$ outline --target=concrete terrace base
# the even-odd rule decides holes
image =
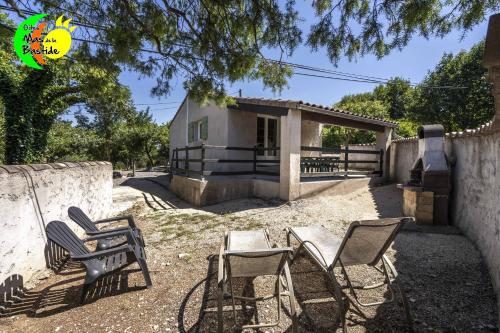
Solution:
[[[201,206],[212,205],[221,202],[237,199],[253,197],[266,198],[279,198],[279,182],[271,178],[233,177],[213,177],[203,180],[185,177],[183,176],[173,175],[170,185],[170,190],[184,200],[196,206]]]
[[[278,177],[261,177],[255,178],[252,176],[228,176],[210,177],[204,180],[197,179],[174,175],[170,183],[170,190],[184,200],[196,206],[205,206],[236,199],[255,197],[268,199],[269,198],[280,198]],[[326,192],[330,195],[343,195],[364,187],[379,184],[384,180],[380,177],[360,177],[344,179],[345,178],[321,179],[304,179],[300,184],[300,198],[303,198],[315,195],[319,195]]]
[[[377,185],[383,183],[384,179],[381,177],[376,176],[374,177],[368,177],[338,178],[340,177],[329,179],[316,179],[306,178],[301,180],[300,187],[300,198],[304,198],[325,193],[329,195],[344,195],[355,191],[364,187]]]

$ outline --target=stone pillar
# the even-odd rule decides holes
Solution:
[[[500,38],[497,37],[500,35],[500,14],[490,16],[489,22],[485,45],[485,49],[484,53],[483,62],[484,67],[488,69],[489,73],[489,79],[493,84],[492,94],[495,100],[495,114],[493,120],[492,129],[500,132]]]
[[[314,147],[322,147],[322,130],[323,126],[321,123],[312,121],[305,120],[301,122],[301,146]],[[321,152],[302,151],[300,156],[307,157],[317,157],[321,156]]]
[[[301,111],[296,109],[289,109],[287,116],[282,116],[280,119],[281,123],[280,144],[280,198],[283,200],[289,201],[297,199],[300,194],[300,161],[301,129]]]
[[[381,170],[385,179],[389,179],[390,165],[390,147],[392,139],[392,133],[393,129],[390,127],[385,127],[383,132],[376,132],[376,146],[378,150],[382,149],[384,154],[383,159],[383,170]]]

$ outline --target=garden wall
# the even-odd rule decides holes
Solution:
[[[500,132],[492,132],[491,123],[481,128],[459,133],[450,133],[445,136],[445,149],[452,164],[452,191],[450,197],[450,222],[461,229],[466,236],[474,242],[481,252],[487,263],[500,307]],[[392,179],[398,182],[406,182],[409,178],[409,171],[417,155],[419,142],[415,139],[407,139],[391,143],[391,163],[390,174]]]
[[[30,280],[35,274],[47,267],[48,255],[47,241],[44,229],[51,220],[61,220],[65,222],[70,222],[66,211],[71,205],[79,206],[93,218],[100,218],[108,215],[112,202],[112,165],[108,162],[91,162],[71,163],[40,164],[13,166],[0,165],[0,280],[0,284],[15,275],[20,275],[25,282]],[[80,234],[81,230],[71,221],[69,226]]]

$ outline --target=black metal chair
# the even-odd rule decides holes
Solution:
[[[92,236],[82,240],[63,222],[59,221],[51,221],[46,228],[46,232],[48,239],[61,247],[69,253],[71,259],[82,263],[86,267],[86,272],[83,289],[81,297],[81,304],[85,299],[86,295],[91,284],[97,280],[98,278],[135,262],[139,264],[145,280],[146,285],[149,289],[152,285],[149,272],[145,258],[145,250],[137,241],[130,229],[107,232]],[[118,237],[125,236],[128,244],[108,249],[92,252],[85,246],[85,242]]]
[[[145,247],[145,243],[140,229],[136,227],[136,225],[132,215],[114,217],[93,221],[78,207],[73,206],[68,209],[68,214],[71,220],[72,220],[78,225],[85,230],[86,234],[90,236],[97,235],[104,232],[128,230],[131,229],[139,244],[143,247]],[[126,243],[126,241],[123,236],[99,240],[96,249],[99,250],[103,250],[122,245]],[[97,224],[112,223],[122,221],[127,220],[129,226],[125,227],[120,227],[111,229],[101,230],[97,227]]]

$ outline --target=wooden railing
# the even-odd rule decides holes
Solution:
[[[384,152],[382,149],[378,150],[350,150],[348,146],[344,149],[340,148],[308,147],[302,146],[300,151],[311,152],[319,152],[323,154],[337,154],[340,156],[333,156],[329,157],[325,156],[313,157],[301,157],[301,172],[307,174],[318,174],[325,173],[340,172],[342,167],[344,174],[349,174],[349,167],[358,164],[378,164],[378,170],[375,170],[371,173],[382,175],[383,165],[383,158]],[[358,154],[363,154],[378,155],[378,158],[373,160],[350,160],[349,157]],[[344,154],[344,159],[341,159],[341,154]],[[375,165],[373,169],[377,169]]]
[[[280,148],[246,147],[223,146],[207,145],[203,144],[198,146],[174,148],[172,158],[170,164],[170,169],[173,174],[181,175],[189,177],[198,177],[202,178],[212,175],[252,175],[256,174],[267,175],[274,175],[279,176],[279,169],[280,159],[275,159],[271,160],[259,159],[258,153],[269,151],[279,152]],[[301,157],[300,162],[301,174],[308,175],[315,175],[319,176],[332,173],[342,173],[346,175],[352,172],[351,167],[357,164],[375,164],[372,173],[382,175],[384,150],[353,150],[348,147],[344,148],[335,148],[309,147],[301,146],[301,152],[319,152],[323,154],[337,154],[338,156]],[[207,158],[207,152],[211,150],[218,150],[248,152],[252,154],[251,158]],[[207,164],[214,164],[218,165],[229,164],[245,164],[253,166],[249,170],[221,171],[224,167],[215,167],[207,168]],[[358,160],[353,160],[352,155],[361,154],[378,155],[376,159]],[[277,170],[262,170],[262,166],[278,166]],[[199,156],[194,156],[193,151],[199,151]],[[198,164],[198,168],[193,167],[194,163]],[[185,156],[179,156],[180,153]]]
[[[263,170],[259,170],[258,167],[263,165],[279,165],[279,159],[275,160],[268,160],[258,159],[258,152],[269,151],[279,151],[280,147],[270,148],[256,147],[250,147],[219,146],[202,144],[203,145],[189,147],[189,146],[174,149],[170,165],[170,169],[173,174],[182,175],[189,177],[198,177],[203,178],[204,176],[217,175],[250,175],[254,174],[271,175],[279,175],[279,172]],[[215,150],[236,151],[252,153],[252,159],[206,158],[206,153],[210,150]],[[232,163],[247,164],[252,164],[252,170],[227,171],[211,170],[207,170],[207,164],[234,164]],[[194,151],[200,151],[200,158],[191,158],[189,153]],[[200,169],[193,169],[190,163],[199,163]],[[183,156],[179,157],[179,152],[183,152]],[[183,164],[181,168],[180,162]]]

